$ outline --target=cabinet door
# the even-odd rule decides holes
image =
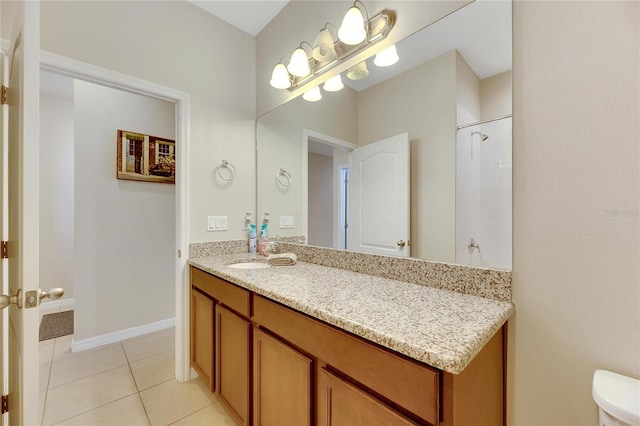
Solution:
[[[293,425],[302,426],[311,424],[312,361],[308,358],[284,343],[257,329],[254,329],[254,426],[269,426]]]
[[[213,345],[214,339],[214,302],[202,293],[192,288],[191,293],[191,343],[190,347],[191,357],[191,365],[198,373],[202,379],[213,392],[214,389],[214,380],[213,376],[214,368],[214,349]]]
[[[318,420],[318,426],[348,426],[401,425],[412,425],[416,424],[400,414],[394,411],[372,396],[360,389],[334,375],[323,368],[319,371]]]
[[[216,375],[217,391],[220,399],[240,425],[248,425],[249,421],[250,399],[250,355],[251,323],[247,320],[220,305],[216,305]]]

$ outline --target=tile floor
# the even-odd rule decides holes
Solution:
[[[169,329],[83,352],[71,353],[70,348],[72,335],[40,342],[40,392],[42,425],[217,425],[226,426],[235,424],[215,397],[198,377],[185,384],[174,381],[174,329]]]

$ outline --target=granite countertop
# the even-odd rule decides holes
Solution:
[[[300,262],[293,266],[273,266],[268,268],[251,270],[231,269],[227,265],[241,261],[267,261],[263,256],[240,254],[195,258],[188,260],[191,265],[275,301],[342,329],[437,368],[453,374],[459,374],[514,312],[513,303],[485,298],[308,263]]]

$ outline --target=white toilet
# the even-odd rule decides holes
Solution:
[[[592,395],[599,408],[599,426],[640,426],[640,380],[628,377],[604,370],[595,370],[593,378],[592,391]]]

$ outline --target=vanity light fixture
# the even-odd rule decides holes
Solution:
[[[322,99],[322,97],[319,86],[316,86],[311,89],[307,91],[303,94],[303,99],[310,102],[314,102],[318,101]]]
[[[306,52],[303,47],[305,43],[311,47],[307,42],[303,41],[294,51],[291,57],[289,65],[288,64],[287,69],[294,77],[305,77],[310,74],[311,70],[309,63],[309,59]]]
[[[340,90],[344,87],[340,74],[339,74],[325,82],[323,86],[323,90],[330,92],[336,92]]]
[[[280,89],[287,89],[292,86],[291,79],[288,71],[284,64],[280,61],[274,68],[270,82],[271,86]]]
[[[332,35],[328,28],[329,25],[334,26],[330,23],[326,23],[324,27],[320,31],[316,37],[312,53],[312,57],[319,62],[330,62],[336,59],[337,54],[336,53],[334,44],[334,40]]]
[[[369,72],[366,65],[366,61],[364,61],[350,68],[347,72],[347,77],[351,80],[360,80],[366,78],[369,74]]]
[[[385,67],[390,66],[398,62],[399,58],[396,48],[395,44],[394,44],[375,55],[374,64],[379,67]]]
[[[338,31],[338,38],[344,43],[348,45],[357,45],[363,42],[367,37],[367,32],[365,29],[365,22],[361,11],[357,6],[358,2],[363,7],[367,16],[367,26],[369,21],[367,12],[362,1],[356,0],[351,8],[349,8],[344,17],[340,28]]]
[[[282,60],[275,66],[270,83],[275,88],[287,89],[292,92],[302,86],[311,87],[314,80],[329,71],[338,64],[359,54],[387,37],[394,25],[396,17],[395,12],[385,9],[369,19],[369,15],[364,5],[360,0],[356,0],[343,19],[343,24],[337,32],[337,39],[334,38],[329,30],[330,23],[325,24],[318,34],[313,47],[304,41],[295,49],[286,68],[288,79],[283,72],[284,66]],[[361,9],[363,10],[368,19],[364,21]],[[309,46],[309,51],[304,49],[305,44]]]

